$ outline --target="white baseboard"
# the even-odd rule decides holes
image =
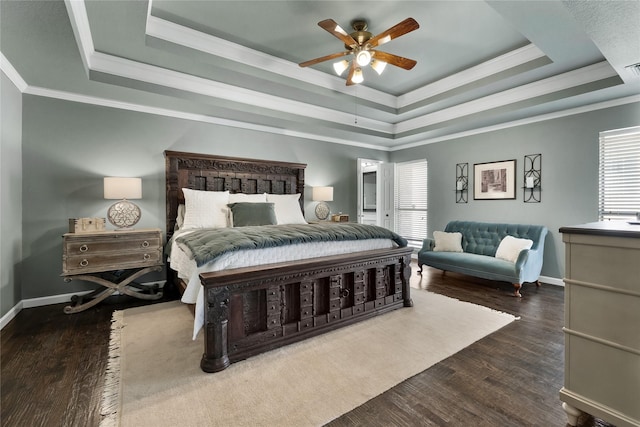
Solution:
[[[84,291],[82,292],[78,292],[42,297],[21,300],[3,316],[0,319],[0,330],[4,328],[23,308],[31,308],[61,303],[70,302],[73,295],[84,295],[93,291]],[[157,284],[161,289],[167,281],[146,282],[140,283],[149,286]],[[118,293],[113,294],[117,295]]]
[[[539,279],[540,282],[547,284],[564,287],[564,283],[562,279],[555,278],[547,276],[540,276]]]
[[[23,307],[23,301],[20,301],[3,316],[0,319],[0,330],[4,328],[22,309]]]

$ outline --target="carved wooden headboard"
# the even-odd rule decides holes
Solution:
[[[182,188],[187,188],[206,191],[223,191],[227,190],[233,193],[257,194],[261,193],[282,194],[293,194],[300,193],[300,206],[304,213],[304,172],[307,164],[238,158],[170,151],[165,151],[166,167],[166,226],[167,240],[171,237],[174,231],[178,209],[178,205],[185,203]]]

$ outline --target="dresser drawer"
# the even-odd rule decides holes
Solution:
[[[80,235],[72,233],[64,234],[63,253],[63,276],[147,267],[162,264],[162,238],[159,228],[150,230],[116,231]]]

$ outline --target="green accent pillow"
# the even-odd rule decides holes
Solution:
[[[239,202],[226,205],[230,208],[231,213],[232,227],[238,227],[249,226],[270,225],[277,224],[277,220],[275,214],[274,203],[259,203]]]

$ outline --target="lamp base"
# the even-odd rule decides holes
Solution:
[[[329,217],[330,211],[329,205],[325,202],[319,202],[315,209],[315,213],[317,218],[320,220],[325,220]]]
[[[129,229],[139,222],[141,215],[141,211],[139,207],[133,203],[125,199],[117,202],[110,206],[107,213],[107,217],[110,223],[119,229]]]

